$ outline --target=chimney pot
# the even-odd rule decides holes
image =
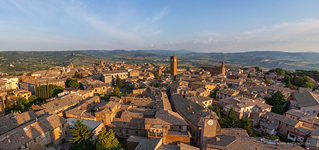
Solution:
[[[220,141],[220,138],[218,137],[216,137],[216,141]]]

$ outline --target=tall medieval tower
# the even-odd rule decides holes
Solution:
[[[221,67],[221,74],[225,75],[225,62],[222,62]]]
[[[171,75],[176,76],[177,74],[177,57],[175,56],[170,56],[170,71]]]
[[[104,67],[105,65],[104,66],[104,61],[102,60],[100,60],[100,66]]]
[[[216,136],[220,130],[220,126],[218,122],[218,118],[219,119],[215,112],[209,112],[209,114],[207,116],[203,117],[202,123],[202,127],[200,141],[200,145],[201,147],[205,145],[206,144],[202,144],[208,139],[212,139],[211,138]]]

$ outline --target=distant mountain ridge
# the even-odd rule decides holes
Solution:
[[[186,50],[74,50],[70,51],[8,51],[0,52],[0,71],[14,74],[23,71],[35,71],[41,69],[47,69],[56,66],[65,66],[72,63],[76,66],[84,65],[88,65],[99,62],[101,60],[105,60],[105,62],[124,61],[131,63],[141,63],[145,62],[149,63],[151,62],[168,66],[169,56],[173,55],[177,55],[179,67],[199,67],[205,65],[214,65],[218,64],[222,61],[226,61],[226,66],[236,65],[234,66],[257,66],[271,68],[281,68],[293,70],[299,69],[306,70],[319,70],[319,53],[311,52],[292,52],[270,51],[256,51],[232,53],[216,53],[212,52],[208,53],[197,52]]]

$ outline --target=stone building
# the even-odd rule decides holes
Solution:
[[[150,138],[163,138],[163,143],[166,144],[175,144],[179,142],[188,143],[189,145],[191,136],[190,134],[187,130],[188,123],[177,113],[169,110],[165,111],[166,110],[160,110],[156,112],[155,118],[145,118],[145,128],[147,131],[149,139]]]
[[[40,150],[47,149],[51,147],[57,148],[62,145],[62,141],[65,136],[67,136],[66,130],[67,126],[67,120],[55,114],[50,116],[30,111],[22,114],[21,118],[19,114],[10,114],[6,116],[0,118],[1,123],[5,123],[5,126],[9,126],[11,128],[5,128],[5,130],[1,129],[0,144],[0,149],[21,149]]]
[[[16,77],[4,77],[0,78],[0,89],[5,90],[18,89],[18,87],[19,79]]]
[[[225,64],[226,63],[222,62],[220,67],[205,66],[202,67],[204,70],[209,72],[214,75],[216,74],[220,74],[225,75]]]
[[[128,72],[125,70],[111,70],[113,71],[104,72],[101,77],[101,80],[106,83],[111,83],[113,86],[117,77],[118,75],[120,79],[127,79],[128,77]]]

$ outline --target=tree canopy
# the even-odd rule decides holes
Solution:
[[[8,108],[12,108],[12,104],[11,100],[7,100],[9,99],[5,100],[5,107]]]
[[[36,100],[38,98],[34,95],[32,95],[29,97],[29,101],[30,103]]]
[[[119,87],[115,87],[114,91],[112,92],[112,96],[115,96],[120,97],[121,95]]]
[[[284,114],[284,110],[282,105],[276,105],[272,107],[271,112],[277,113],[278,114],[282,114],[280,115]]]
[[[266,103],[273,106],[278,105],[283,105],[286,101],[285,97],[282,92],[278,90],[278,91],[269,98],[264,98],[266,99]]]
[[[83,74],[81,72],[80,74],[76,71],[72,77],[73,78],[79,79],[83,78]]]
[[[299,76],[294,76],[292,77],[288,75],[286,75],[283,79],[282,81],[286,83],[286,87],[288,87],[292,89],[296,89],[296,87],[300,87],[311,88],[317,88],[315,84],[316,83],[312,83],[310,78],[306,76],[303,77]]]
[[[266,99],[266,103],[273,106],[271,110],[273,112],[279,114],[283,114],[284,112],[283,105],[284,105],[286,101],[285,97],[281,91],[278,91],[269,98],[264,98]]]
[[[116,87],[123,88],[125,85],[121,79],[120,78],[118,74],[116,78],[116,84],[115,82]]]
[[[37,98],[44,99],[50,98],[57,95],[59,93],[63,91],[63,88],[62,87],[50,84],[48,85],[36,86],[36,91],[35,95]]]
[[[96,149],[99,150],[118,150],[120,149],[120,145],[118,140],[115,136],[115,131],[114,133],[112,129],[111,129],[108,131],[107,132],[104,126],[100,132],[99,131],[98,142],[96,144]]]
[[[243,130],[244,128],[250,136],[253,135],[253,131],[251,123],[248,118],[247,116],[245,119],[244,117],[241,121]]]
[[[80,85],[79,84],[77,81],[77,80],[70,78],[68,78],[65,83],[65,86],[71,88],[79,88]]]
[[[160,79],[159,73],[157,72],[155,72],[154,75],[154,79]]]
[[[230,128],[237,128],[238,126],[238,122],[234,112],[234,110],[232,106],[227,116],[224,121],[224,123],[225,127]]]
[[[74,149],[78,150],[82,150],[93,149],[94,145],[92,140],[91,142],[91,139],[93,135],[91,131],[90,131],[88,126],[83,124],[83,121],[77,120],[75,124],[74,123],[74,127],[71,131],[71,133],[73,137],[71,140],[71,142],[73,146]]]
[[[18,107],[18,109],[21,109],[19,110],[24,111],[27,104],[28,104],[28,100],[22,97],[18,98],[18,99],[16,103]]]

